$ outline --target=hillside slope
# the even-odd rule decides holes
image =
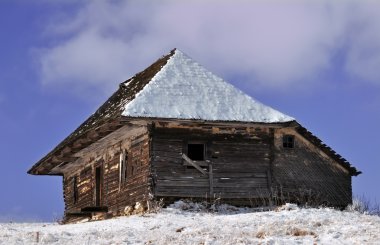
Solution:
[[[202,209],[202,207],[192,206],[182,202],[178,202],[168,208],[162,209],[159,213],[140,216],[136,215],[103,221],[66,225],[61,225],[54,223],[6,223],[0,224],[0,244],[149,244],[380,244],[380,217],[361,214],[356,212],[339,211],[327,208],[317,209],[302,209],[289,205],[279,211],[253,212],[249,209],[240,209],[229,206],[220,206],[219,212],[191,211],[186,211],[182,209]]]

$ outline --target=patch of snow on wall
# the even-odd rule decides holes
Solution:
[[[141,117],[151,117],[168,118],[191,119],[233,121],[256,122],[263,122],[270,123],[291,121],[295,119],[257,101],[210,72],[180,51],[176,50],[174,55],[168,61],[168,62],[136,96],[137,97],[126,105],[123,114],[124,116]]]

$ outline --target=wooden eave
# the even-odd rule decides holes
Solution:
[[[174,122],[182,124],[186,124],[194,126],[194,125],[209,126],[221,126],[225,125],[232,126],[234,125],[239,126],[267,126],[275,128],[278,127],[294,127],[299,125],[295,120],[286,122],[276,122],[272,123],[262,122],[237,121],[214,120],[192,119],[170,118],[148,117],[138,117],[122,116],[120,119],[121,123],[131,123],[138,124],[141,122],[160,123],[169,123]]]
[[[122,125],[119,120],[112,120],[101,125],[95,128],[93,128],[74,137],[69,136],[48,154],[35,164],[32,167],[28,172],[28,174],[37,175],[63,175],[59,172],[54,172],[51,170],[60,165],[65,165],[78,159],[73,155],[78,152],[101,139],[121,127]]]

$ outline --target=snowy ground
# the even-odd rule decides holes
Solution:
[[[192,211],[184,211],[181,207],[190,208],[187,204],[179,202],[174,206],[163,209],[157,214],[136,215],[108,220],[78,224],[60,225],[53,223],[0,223],[0,244],[148,244],[380,244],[380,217],[361,214],[356,212],[339,211],[327,208],[319,209],[301,209],[291,206],[279,211],[257,212],[247,209],[240,209],[226,206],[218,213],[207,211],[196,212]]]

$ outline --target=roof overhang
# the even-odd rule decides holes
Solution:
[[[79,133],[75,131],[75,132],[70,135],[44,157],[35,164],[28,170],[28,174],[37,175],[62,175],[63,173],[59,172],[51,171],[58,166],[62,166],[74,161],[78,159],[73,155],[116,130],[124,125],[120,123],[120,120],[113,120],[105,122],[99,126],[90,129],[84,132]]]

